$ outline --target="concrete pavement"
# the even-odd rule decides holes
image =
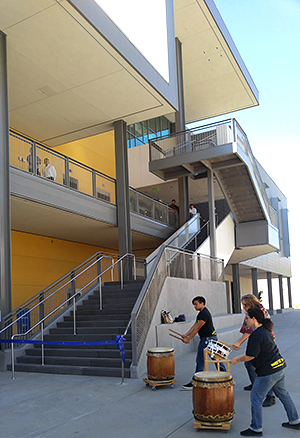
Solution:
[[[239,432],[249,427],[250,415],[250,393],[242,389],[249,381],[243,364],[231,365],[231,373],[235,381],[235,408],[236,412],[229,431],[215,430],[196,430],[193,426],[194,419],[192,413],[192,391],[179,391],[180,387],[191,379],[195,366],[195,352],[175,359],[177,382],[172,390],[169,386],[159,387],[154,392],[141,380],[126,379],[124,384],[120,385],[121,379],[104,377],[16,373],[16,379],[12,381],[10,372],[0,372],[0,410],[1,414],[0,431],[0,438],[73,438],[116,437],[135,438],[186,438],[198,436],[214,438],[226,433],[234,438],[240,436]],[[292,310],[281,314],[276,314],[272,317],[277,344],[288,365],[287,372],[287,387],[300,413],[300,310]],[[264,437],[276,438],[299,436],[299,431],[283,429],[280,423],[287,421],[285,412],[279,400],[273,407],[263,408],[263,429]],[[238,354],[233,351],[232,356]]]

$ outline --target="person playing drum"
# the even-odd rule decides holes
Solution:
[[[204,371],[204,355],[203,351],[207,345],[210,340],[218,340],[216,332],[213,325],[212,317],[209,311],[205,306],[206,301],[204,297],[198,296],[192,299],[192,303],[194,306],[195,310],[199,311],[197,316],[196,321],[190,329],[186,334],[182,335],[183,342],[188,344],[194,336],[198,333],[200,337],[196,359],[196,369],[195,373],[199,372]],[[183,389],[192,389],[193,387],[192,381],[182,386]],[[220,370],[225,372],[226,368],[224,364],[220,362]]]
[[[243,308],[246,312],[251,308],[259,308],[263,311],[265,318],[271,318],[267,311],[256,297],[255,295],[251,294],[247,294],[242,296],[241,301]],[[253,331],[253,329],[248,327],[244,319],[244,321],[240,331],[242,335],[232,346],[233,350],[238,350],[243,342],[247,340]],[[251,383],[243,388],[246,390],[251,390],[256,377],[255,369],[251,361],[244,363],[246,369]],[[263,407],[269,407],[275,404],[276,400],[274,394],[272,390],[270,390],[265,399],[263,403]]]
[[[300,419],[294,403],[291,397],[285,387],[285,378],[286,364],[284,359],[281,355],[276,344],[272,333],[273,323],[269,318],[265,318],[262,310],[257,307],[249,308],[246,318],[247,326],[254,329],[248,340],[246,353],[235,357],[230,360],[233,365],[242,362],[252,361],[256,371],[257,376],[254,382],[251,392],[251,412],[252,416],[249,428],[239,433],[243,436],[262,436],[262,402],[271,388],[284,406],[289,421],[282,423],[282,427],[291,429],[300,430]]]

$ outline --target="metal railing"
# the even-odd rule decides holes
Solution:
[[[29,328],[25,333],[16,333],[11,335],[11,339],[23,337],[25,338],[33,334],[36,330],[40,330],[41,340],[41,364],[45,366],[44,343],[44,331],[45,325],[51,321],[58,312],[61,312],[63,305],[67,306],[72,303],[73,307],[73,334],[76,335],[77,328],[76,327],[76,298],[97,284],[99,284],[99,307],[102,311],[102,304],[101,281],[104,274],[108,271],[119,265],[120,279],[120,286],[123,290],[123,272],[124,262],[127,261],[126,271],[128,272],[129,267],[133,268],[133,279],[136,280],[136,262],[134,254],[125,254],[125,255],[117,259],[113,264],[102,271],[93,278],[86,284],[58,306],[50,311],[38,321],[36,323],[33,327]],[[91,262],[84,270],[71,279],[71,282],[76,280],[83,272],[88,270],[92,266],[96,265],[99,271],[99,264],[106,256],[97,254],[96,259]],[[15,378],[14,342],[11,346],[12,378]],[[46,302],[51,298],[51,294],[37,304],[36,306],[41,306],[45,307]],[[12,329],[17,321],[13,321],[6,329]],[[122,364],[122,384],[124,379],[124,370]],[[6,330],[4,328],[0,333],[0,334]],[[58,290],[52,294],[53,295],[58,292]]]
[[[140,294],[131,314],[133,357],[133,366],[137,366],[143,350],[146,339],[165,279],[169,276],[173,277],[188,278],[206,281],[224,281],[224,261],[220,259],[195,253],[179,248],[161,246],[152,266],[150,272],[145,281]]]
[[[116,180],[96,170],[39,143],[31,140],[10,130],[10,165],[39,177],[43,177],[44,159],[48,158],[50,163],[55,169],[56,176],[54,180],[56,183],[106,202],[116,205]],[[130,205],[131,211],[169,225],[172,227],[177,227],[178,221],[178,213],[167,205],[148,196],[130,187]]]
[[[110,281],[120,281],[122,289],[124,280],[124,271],[132,278],[144,278],[144,261],[139,258],[138,262],[134,255],[128,254],[122,257],[115,254],[101,253],[97,253],[70,271],[17,308],[3,318],[3,328],[0,332],[4,334],[5,339],[9,339],[13,336],[21,335],[27,339],[41,330],[40,324],[42,320],[46,324],[50,323],[58,315],[71,304],[75,305],[75,299],[98,286],[100,291],[99,300],[99,308],[102,309],[102,303],[101,284],[103,280]],[[74,312],[74,331],[76,331],[76,316]],[[5,347],[9,347],[8,343]]]
[[[236,120],[232,118],[199,127],[176,133],[167,136],[159,137],[149,141],[149,151],[150,161],[153,161],[194,152],[201,150],[205,150],[218,147],[229,143],[236,142],[243,151],[249,160],[250,166],[250,170],[252,171],[272,224],[277,227],[277,216],[274,212],[266,191],[254,156],[252,151],[246,134]]]

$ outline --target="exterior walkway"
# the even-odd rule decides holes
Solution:
[[[124,384],[120,385],[121,379],[114,378],[62,375],[51,375],[16,373],[16,379],[12,381],[10,372],[0,372],[0,409],[1,415],[0,436],[4,438],[57,438],[92,438],[96,437],[111,438],[123,437],[128,438],[186,438],[198,436],[214,438],[225,433],[224,431],[204,430],[197,431],[193,426],[192,403],[192,391],[179,391],[181,385],[189,381],[193,373],[195,365],[195,353],[175,359],[177,383],[173,390],[169,387],[159,387],[154,392],[141,380],[126,379]],[[300,310],[292,310],[273,316],[275,340],[288,364],[287,375],[287,387],[300,413]],[[228,436],[236,437],[240,436],[239,432],[249,427],[250,413],[250,393],[242,388],[249,383],[243,364],[232,365],[231,371],[235,381],[235,415]],[[282,404],[278,401],[273,407],[263,408],[263,418],[264,438],[298,437],[300,432],[282,428],[281,423],[287,420]]]

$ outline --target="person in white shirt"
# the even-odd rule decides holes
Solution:
[[[191,205],[190,203],[190,207],[189,211],[190,217],[192,217],[196,215],[197,214],[197,210],[192,203]]]
[[[55,181],[56,177],[56,170],[52,164],[51,166],[48,158],[45,158],[44,161],[45,166],[42,170],[42,173],[45,178]]]

